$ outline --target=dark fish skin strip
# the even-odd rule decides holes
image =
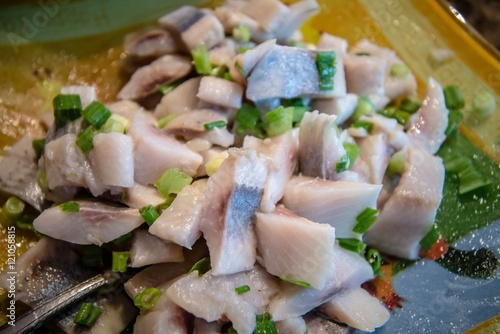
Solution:
[[[254,219],[254,215],[259,205],[263,192],[263,188],[251,187],[237,184],[234,189],[227,207],[229,220],[235,223],[225,225],[229,236],[240,233],[242,228]]]

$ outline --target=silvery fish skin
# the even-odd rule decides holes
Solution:
[[[12,146],[11,150],[0,160],[0,190],[8,194],[16,196],[29,204],[40,212],[47,204],[44,193],[38,183],[38,168],[35,153],[32,147],[32,143],[33,139],[29,137],[22,137],[16,144]]]

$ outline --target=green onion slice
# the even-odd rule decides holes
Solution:
[[[365,96],[362,96],[358,98],[358,102],[356,107],[351,117],[354,121],[358,120],[360,116],[368,115],[374,112],[375,110],[375,106],[369,97]]]
[[[258,109],[247,104],[242,104],[241,108],[237,112],[235,117],[235,121],[237,125],[236,132],[238,135],[242,135],[246,133],[257,136],[258,137],[262,137],[263,135],[258,125],[262,123],[260,111]]]
[[[81,306],[74,319],[74,323],[76,324],[90,327],[94,325],[101,313],[101,309],[97,306],[94,305],[90,303],[83,303]]]
[[[79,134],[76,138],[76,145],[80,148],[82,152],[86,155],[94,148],[93,141],[93,140],[95,133],[93,127],[89,126]]]
[[[155,182],[155,186],[164,198],[168,198],[172,194],[177,194],[186,186],[192,183],[192,177],[187,174],[176,168],[170,168]]]
[[[114,240],[113,241],[114,244],[118,246],[131,239],[132,237],[132,233],[130,232],[119,237]]]
[[[125,272],[127,269],[128,261],[130,257],[130,253],[129,251],[126,251],[122,252],[112,252],[112,271],[115,272]]]
[[[153,225],[153,224],[159,216],[159,215],[154,206],[152,205],[150,205],[139,209],[139,212],[142,217],[149,226]]]
[[[417,98],[413,96],[407,96],[402,100],[399,108],[404,111],[411,113],[416,113],[419,109],[421,105],[421,101]]]
[[[462,93],[460,89],[457,85],[451,85],[447,87],[443,90],[444,95],[446,107],[449,109],[460,109],[464,107],[465,105],[465,101],[463,97]]]
[[[319,86],[321,91],[330,90],[334,90],[334,76],[336,72],[335,62],[336,58],[335,52],[331,51],[326,51],[324,52],[318,52],[316,56],[316,64],[318,72],[319,78]]]
[[[191,272],[197,271],[198,272],[198,276],[201,277],[212,268],[211,267],[210,259],[209,257],[205,257],[195,263],[192,267],[188,272],[188,274],[193,273]]]
[[[254,334],[278,334],[274,321],[272,321],[272,317],[269,313],[265,313],[265,314],[256,316],[256,327],[253,333]]]
[[[80,97],[79,95],[70,95],[58,94],[53,100],[54,115],[55,125],[58,127],[63,127],[68,123],[73,121],[77,119],[81,116],[81,112],[82,108]]]
[[[351,126],[355,128],[362,128],[366,130],[369,134],[373,130],[374,124],[371,122],[366,121],[356,120]]]
[[[363,234],[374,224],[377,219],[378,215],[378,210],[368,207],[367,206],[356,218],[357,223],[352,230],[352,231],[356,233]]]
[[[80,207],[79,203],[75,202],[66,202],[59,205],[60,209],[64,212],[73,213],[77,213],[80,211]]]
[[[235,291],[237,295],[241,295],[250,291],[251,290],[249,286],[248,285],[245,285],[235,288]]]
[[[2,208],[2,212],[4,216],[10,220],[14,221],[21,217],[21,216],[24,211],[25,207],[25,203],[21,200],[14,196],[10,196],[4,204]]]
[[[33,140],[32,142],[32,146],[35,153],[37,159],[40,159],[41,155],[42,156],[46,141],[45,139],[39,139],[37,140]]]
[[[343,248],[360,254],[364,253],[364,252],[366,248],[366,244],[357,239],[353,238],[338,238],[339,245]]]
[[[395,107],[391,106],[388,107],[382,110],[378,111],[378,115],[379,114],[386,117],[396,119],[398,123],[402,125],[406,125],[409,120],[411,116],[411,114],[410,113]]]
[[[434,224],[429,231],[423,238],[420,242],[421,247],[426,251],[429,251],[439,238],[439,234],[436,228],[435,224]]]
[[[311,286],[311,284],[307,282],[302,281],[289,278],[282,276],[284,277],[280,277],[280,279],[289,283],[300,286],[310,288]]]
[[[82,115],[85,120],[99,130],[111,116],[110,110],[104,106],[104,105],[97,101],[93,101],[82,111]]]
[[[383,273],[380,269],[382,258],[378,250],[374,249],[375,248],[370,248],[365,255],[366,260],[369,262],[372,268],[374,273],[378,276],[383,275]]]
[[[402,150],[397,152],[390,158],[389,163],[387,169],[388,172],[394,174],[402,174],[404,170],[405,165],[407,156],[407,152],[404,150]]]
[[[204,124],[204,126],[205,130],[209,131],[214,129],[217,128],[222,128],[226,126],[227,124],[225,121],[221,120],[217,121],[216,121]]]
[[[237,27],[233,28],[232,35],[234,40],[235,40],[240,43],[246,43],[250,41],[251,36],[251,32],[249,28],[245,25],[241,24]]]
[[[270,137],[278,136],[286,132],[291,130],[293,126],[293,116],[294,108],[292,107],[285,108],[281,106],[276,109],[265,114],[265,116],[267,123],[267,132]]]
[[[148,288],[143,291],[135,296],[134,301],[134,305],[140,309],[143,310],[149,310],[153,308],[160,297],[161,298],[162,294],[161,290],[157,288]]]
[[[410,71],[406,65],[402,63],[395,63],[391,65],[390,69],[390,73],[389,73],[391,77],[400,78],[402,78],[406,76],[410,73]]]
[[[194,62],[195,68],[197,73],[201,75],[210,75],[212,70],[212,66],[209,59],[208,49],[207,48],[204,44],[200,44],[198,47],[191,52]]]
[[[483,120],[490,116],[494,113],[496,103],[495,98],[489,91],[485,90],[479,90],[473,95],[472,100],[472,114],[479,120]]]

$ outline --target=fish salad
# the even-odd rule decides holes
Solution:
[[[2,210],[4,226],[24,216],[24,202],[41,213],[26,224],[38,233],[41,239],[18,260],[17,300],[33,307],[105,269],[121,273],[123,288],[93,296],[51,320],[62,332],[119,333],[129,326],[136,333],[269,333],[292,334],[336,332],[328,319],[368,332],[384,325],[391,315],[386,306],[361,285],[385,274],[380,267],[386,257],[417,260],[439,241],[433,222],[441,202],[445,172],[442,159],[435,155],[444,140],[458,128],[457,86],[444,87],[429,77],[425,96],[419,101],[415,76],[394,51],[363,40],[350,47],[345,39],[323,32],[316,44],[303,42],[299,28],[321,9],[315,0],[301,0],[287,6],[278,0],[237,0],[211,10],[185,6],[159,18],[157,27],[125,36],[126,67],[134,70],[114,103],[100,104],[93,86],[65,86],[53,100],[54,115],[44,139],[24,137],[0,161],[0,188],[11,196]]]

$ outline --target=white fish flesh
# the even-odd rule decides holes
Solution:
[[[356,225],[356,217],[367,207],[375,208],[376,204],[377,198],[381,190],[382,186],[356,182],[330,181],[301,176],[296,176],[289,181],[285,189],[285,193],[282,201],[285,206],[298,215],[318,223],[329,224],[335,228],[336,238],[360,238],[359,234],[352,232],[352,228]]]
[[[348,325],[361,331],[372,332],[377,328],[382,326],[388,321],[390,314],[386,307],[375,297],[371,296],[367,291],[360,287],[358,287],[340,293],[332,297],[332,299],[319,307],[318,311],[329,318]]]
[[[168,168],[178,168],[190,175],[195,175],[199,166],[202,161],[202,157],[198,154],[190,150],[184,145],[157,128],[156,125],[151,122],[149,118],[141,113],[136,113],[133,120],[129,133],[134,141],[134,177],[136,182],[146,185],[155,183],[163,174]]]
[[[190,249],[196,241],[201,235],[200,228],[200,224],[202,217],[202,213],[205,203],[205,191],[207,182],[205,179],[201,179],[188,186],[184,187],[177,195],[170,207],[165,210],[149,229],[150,233],[160,238],[173,242],[186,248]]]
[[[194,325],[193,334],[220,334],[221,332],[222,326],[223,325],[218,322],[214,321],[215,322],[208,322],[203,319],[197,317],[194,321]]]
[[[196,97],[205,102],[224,107],[235,108],[240,108],[241,106],[243,94],[243,88],[239,83],[220,78],[211,76],[204,76],[201,80],[198,92]]]
[[[196,77],[187,80],[181,84],[168,94],[162,97],[161,101],[156,107],[154,111],[154,115],[158,120],[168,115],[181,114],[189,112],[197,108],[200,102],[196,95],[198,93],[201,77]]]
[[[340,125],[344,123],[353,113],[358,103],[358,95],[349,93],[344,96],[328,99],[316,99],[312,101],[311,106],[312,110],[317,110],[321,113],[337,116],[335,120],[335,124]]]
[[[117,96],[121,100],[125,99],[134,100],[142,98],[152,93],[160,85],[170,83],[187,75],[191,71],[192,67],[191,61],[188,57],[173,55],[164,55],[151,63],[136,70],[129,81],[120,91]]]
[[[298,130],[293,130],[279,136],[262,140],[252,136],[246,136],[244,140],[243,147],[253,148],[258,152],[268,157],[267,161],[268,167],[268,174],[260,207],[261,212],[269,212],[273,211],[277,202],[283,197],[285,185],[293,174],[296,168],[298,160]]]
[[[448,124],[448,110],[446,106],[442,86],[434,79],[430,77],[428,84],[425,98],[420,108],[412,118],[412,122],[407,132],[410,147],[412,147],[424,150],[431,154],[435,154],[446,138],[445,131]]]
[[[79,212],[64,212],[60,206],[55,206],[42,212],[34,221],[33,225],[37,231],[53,238],[77,244],[86,245],[94,244],[99,246],[130,232],[139,226],[144,222],[137,209],[116,206],[102,202],[88,201],[76,201],[79,205]]]
[[[256,20],[265,31],[274,32],[282,27],[290,13],[290,9],[279,0],[249,0],[246,4],[241,7],[240,11]]]
[[[133,232],[133,237],[131,242],[130,255],[130,267],[141,267],[152,264],[168,262],[184,262],[182,247],[176,244],[159,238],[149,233],[146,230],[138,229]]]
[[[363,257],[356,253],[341,248],[337,243],[332,246],[334,251],[333,260],[328,268],[329,274],[329,278],[325,287],[321,290],[293,285],[285,282],[281,283],[281,288],[280,293],[273,297],[269,305],[269,311],[275,321],[283,320],[292,317],[300,316],[306,313],[310,310],[324,303],[337,293],[343,290],[358,287],[363,283],[373,278],[373,271],[370,265]]]
[[[127,189],[123,195],[122,200],[123,203],[132,208],[140,209],[149,205],[157,206],[165,202],[165,198],[161,196],[156,187],[152,186],[145,186],[138,183],[134,183],[132,187]]]
[[[279,334],[303,334],[308,333],[308,329],[304,320],[303,317],[292,317],[277,322],[275,323],[276,327],[277,330]]]
[[[385,70],[388,62],[385,59],[373,56],[347,55],[344,60],[345,73],[347,88],[347,92],[361,95],[368,95],[373,94],[380,95],[384,95],[385,91],[384,88]]]
[[[197,270],[178,280],[167,290],[166,295],[175,303],[198,318],[202,318],[209,322],[216,321],[224,316],[231,320],[236,331],[241,334],[251,334],[256,326],[256,315],[264,314],[270,298],[277,293],[278,287],[274,277],[270,275],[261,266],[256,266],[251,270],[231,275],[218,276],[209,271],[199,278]],[[248,284],[250,291],[240,295],[235,293],[235,289]]]
[[[301,123],[299,135],[299,170],[304,176],[319,177],[331,180],[336,173],[336,164],[346,153],[341,141],[334,126],[335,115],[319,114],[318,111],[310,112],[305,114]]]
[[[141,58],[156,58],[166,54],[171,54],[179,52],[180,50],[175,40],[168,31],[161,29],[150,29],[145,31],[133,32],[126,35],[124,39],[124,51],[131,56]]]
[[[404,171],[397,186],[381,211],[376,222],[364,236],[364,241],[371,246],[375,247],[379,250],[388,254],[407,259],[418,259],[420,247],[419,242],[429,231],[434,221],[441,199],[445,173],[441,158],[433,156],[424,151],[409,149]]]
[[[225,159],[217,171],[208,180],[205,195],[205,205],[202,221],[200,226],[210,251],[210,257],[214,275],[228,275],[253,268],[256,258],[256,238],[254,232],[254,215],[260,204],[267,175],[267,169],[264,159],[251,149],[239,149],[231,148],[229,152],[229,157]]]
[[[281,43],[285,44],[296,31],[311,17],[319,13],[320,9],[319,5],[316,0],[302,0],[291,4],[289,7],[289,13],[286,18],[284,22],[274,31],[275,36]]]
[[[256,213],[256,231],[259,253],[262,259],[261,263],[269,273],[276,276],[308,283],[315,289],[320,290],[327,284],[329,264],[333,261],[333,245],[335,241],[335,229],[327,224],[319,224],[298,216],[279,205],[273,213]]]
[[[386,141],[384,134],[378,134],[374,135],[370,135],[365,138],[358,139],[357,142],[361,150],[358,160],[364,161],[368,167],[369,174],[366,177],[369,183],[376,184],[381,184],[388,165],[391,151]],[[357,171],[354,165],[353,171]],[[355,163],[356,166],[357,161]]]

